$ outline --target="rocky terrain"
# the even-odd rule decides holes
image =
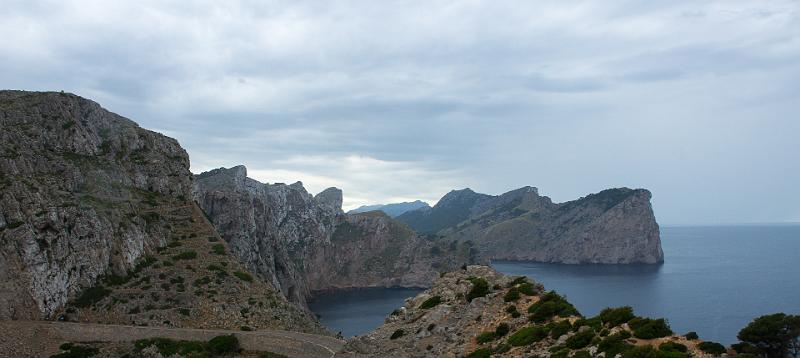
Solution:
[[[430,285],[440,272],[457,267],[470,261],[470,244],[430,240],[419,236],[402,224],[379,212],[350,215],[344,214],[341,208],[342,194],[339,189],[329,188],[315,196],[309,194],[299,182],[292,184],[264,184],[247,177],[246,168],[240,166],[227,169],[223,168],[196,175],[194,197],[235,254],[248,268],[279,289],[291,301],[303,306],[312,291],[339,288],[389,286],[417,287]]]
[[[188,156],[175,140],[141,128],[131,121],[109,112],[93,102],[71,94],[10,91],[1,91],[0,97],[0,218],[0,319],[35,319],[59,317],[70,320],[161,326],[232,328],[280,328],[319,332],[324,331],[309,313],[292,305],[271,285],[258,280],[229,253],[230,249],[219,237],[192,199],[193,177],[189,170]]]
[[[674,358],[707,357],[712,356],[698,348],[700,341],[675,335],[664,320],[636,317],[629,307],[605,310],[597,317],[585,318],[563,297],[526,278],[505,276],[486,266],[468,266],[464,269],[445,274],[428,290],[406,301],[405,305],[394,311],[379,328],[363,336],[351,339],[337,356],[348,357],[430,357],[547,357],[568,358],[613,357],[618,354],[633,357],[670,357]]]
[[[406,212],[424,208],[431,208],[428,204],[419,200],[412,202],[408,202],[385,204],[372,205],[362,206],[352,210],[348,211],[348,214],[362,213],[372,211],[381,211],[393,218],[394,218]]]
[[[481,259],[529,260],[542,262],[619,264],[640,263],[650,264],[663,262],[659,230],[650,203],[651,193],[643,189],[610,189],[576,200],[563,203],[553,203],[547,196],[540,196],[536,188],[525,187],[497,196],[476,193],[469,189],[453,191],[444,196],[433,208],[409,211],[397,218],[419,232],[433,234],[443,239],[474,243]]]

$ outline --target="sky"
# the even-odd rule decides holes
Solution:
[[[301,181],[312,194],[332,185],[343,189],[345,210],[361,205],[422,199],[432,204],[451,189],[467,188],[496,195],[529,184],[559,203],[612,187],[646,188],[652,192],[655,214],[661,225],[784,222],[800,222],[800,2],[794,1],[438,1],[194,1],[4,1],[0,15],[0,88],[67,91],[89,98],[145,127],[176,138],[190,155],[192,172],[245,164],[251,177],[267,183]]]

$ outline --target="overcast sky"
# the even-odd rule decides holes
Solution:
[[[800,2],[794,1],[493,1],[445,1],[237,2],[130,1],[4,1],[0,15],[0,88],[35,90],[65,90],[95,100],[108,109],[177,139],[189,151],[193,172],[245,164],[251,176],[266,183],[302,181],[312,193],[333,185],[344,189],[345,207],[419,199],[433,203],[450,189],[467,187],[494,195],[528,184],[557,201],[566,201],[610,187],[640,187],[652,190],[655,213],[661,224],[726,223],[800,221]]]

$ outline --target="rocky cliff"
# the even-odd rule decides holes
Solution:
[[[65,303],[70,296],[108,272],[125,272],[134,267],[137,259],[153,248],[165,245],[171,228],[158,214],[159,207],[186,205],[191,198],[191,176],[187,154],[174,139],[141,128],[131,121],[104,110],[98,104],[71,94],[1,91],[0,96],[0,229],[2,244],[0,256],[0,317],[35,318],[46,316]]]
[[[237,328],[242,325],[322,332],[314,317],[288,303],[281,294],[268,284],[256,281],[229,253],[192,199],[193,179],[187,154],[174,139],[141,128],[133,122],[103,109],[96,103],[71,94],[12,91],[0,91],[0,264],[0,319],[37,319],[62,315],[71,320],[195,327]]]
[[[383,214],[376,212],[346,216],[341,210],[342,194],[339,189],[329,188],[315,196],[308,193],[299,182],[292,184],[264,184],[247,177],[245,166],[239,166],[228,169],[218,169],[196,176],[195,198],[237,257],[250,269],[282,291],[289,300],[304,305],[312,291],[339,288],[381,286],[428,286],[438,276],[438,272],[459,266],[469,260],[469,244],[434,242],[418,236],[404,225]]]
[[[630,307],[607,309],[594,317],[584,317],[563,297],[524,277],[507,277],[486,266],[469,266],[464,269],[445,274],[429,289],[406,302],[387,317],[385,323],[373,331],[349,341],[336,357],[465,357],[472,358],[495,357],[548,357],[559,358],[620,357],[669,357],[676,358],[713,357],[697,348],[700,341],[674,335],[665,320],[636,317]]]
[[[492,196],[475,193],[468,189],[450,192],[433,208],[407,212],[397,218],[420,232],[433,232],[447,240],[468,241],[474,243],[481,259],[531,260],[543,262],[620,264],[635,263],[659,263],[663,261],[659,230],[650,204],[651,192],[641,189],[610,189],[573,201],[557,204],[545,196],[540,196],[536,188],[525,187],[497,196]]]

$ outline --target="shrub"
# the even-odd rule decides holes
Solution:
[[[758,349],[758,353],[763,353],[770,357],[785,357],[789,351],[796,356],[800,348],[800,316],[792,315],[787,315],[783,313],[778,313],[759,317],[755,319],[739,332],[737,336],[742,342],[748,343]]]
[[[665,319],[655,319],[637,317],[627,322],[633,331],[633,335],[637,338],[644,339],[651,339],[665,337],[670,335],[673,333]]]
[[[521,329],[516,332],[510,336],[507,341],[510,345],[515,346],[525,346],[539,341],[543,339],[547,336],[547,332],[543,328],[539,326],[530,326]]]
[[[240,329],[242,331],[252,331],[253,329],[251,327],[247,326],[241,326]]]
[[[419,307],[421,309],[429,309],[434,307],[440,304],[441,302],[441,297],[437,295],[429,298],[422,303]]]
[[[569,354],[570,350],[566,348],[562,348],[552,353],[550,357],[553,358],[567,358]]]
[[[180,314],[184,316],[189,316],[190,314],[190,309],[186,308],[180,308],[179,311]]]
[[[687,333],[683,336],[688,340],[695,340],[699,338],[698,334],[696,332],[692,331]]]
[[[75,300],[74,304],[76,307],[83,308],[91,306],[98,302],[110,294],[111,290],[106,289],[101,285],[88,288],[81,293]]]
[[[465,356],[465,358],[490,358],[493,352],[492,349],[488,348],[482,348],[476,350]]]
[[[220,336],[217,336],[208,341],[208,347],[210,351],[216,354],[223,354],[234,353],[239,350],[239,341],[235,336],[231,335],[224,335]]]
[[[487,281],[483,278],[474,278],[470,280],[472,284],[472,288],[467,295],[467,301],[470,302],[475,298],[482,297],[486,296],[489,292],[489,286]]]
[[[194,251],[185,251],[181,253],[173,256],[173,260],[189,260],[194,259],[197,257],[197,253]]]
[[[632,347],[632,346],[624,340],[630,337],[622,334],[617,334],[613,334],[601,340],[598,346],[598,352],[606,352],[605,357],[613,357],[628,350]]]
[[[578,351],[573,354],[573,358],[590,358],[592,357],[590,353],[588,351],[584,350],[579,350],[581,351]]]
[[[687,352],[687,348],[685,345],[675,342],[666,341],[659,345],[658,349],[661,351],[670,352],[670,351],[677,352],[685,353]]]
[[[726,352],[726,348],[722,344],[709,341],[705,341],[707,342],[702,342],[697,345],[697,348],[704,352],[709,354],[718,355],[722,354]]]
[[[519,277],[515,277],[507,286],[510,287],[529,282],[527,277],[525,276],[517,276]]]
[[[506,302],[510,302],[518,300],[520,297],[520,293],[517,288],[513,287],[504,295],[504,301]]]
[[[524,294],[528,296],[535,296],[537,293],[533,285],[530,283],[524,282],[526,283],[522,283],[517,287],[519,292]]]
[[[203,342],[187,341],[180,341],[164,338],[154,338],[150,339],[145,339],[139,340],[134,343],[135,349],[139,351],[154,345],[162,356],[187,355],[194,353],[202,353],[206,351],[206,346]]]
[[[225,253],[225,248],[223,244],[214,244],[212,247],[212,253],[218,255],[224,255]]]
[[[595,336],[595,332],[590,329],[581,331],[572,336],[567,339],[566,344],[567,347],[574,350],[583,348],[589,345]]]
[[[395,330],[390,337],[391,340],[394,340],[401,337],[405,335],[405,334],[404,330],[400,329]]]
[[[504,336],[509,333],[510,329],[509,325],[505,323],[501,323],[496,327],[495,332],[496,337],[500,337]]]
[[[604,323],[614,327],[628,322],[635,317],[632,307],[628,306],[613,308],[606,308],[601,311],[599,315],[600,320]]]
[[[637,346],[630,349],[626,351],[622,354],[622,358],[659,358],[659,353],[656,349],[649,345],[642,346]]]
[[[557,339],[561,336],[569,332],[572,328],[571,323],[567,320],[564,320],[556,322],[552,322],[545,327],[549,330],[550,335],[553,339]]]
[[[253,281],[253,277],[248,273],[240,271],[235,271],[233,274],[238,278],[242,280],[242,281],[251,282]]]
[[[51,358],[81,358],[90,357],[94,356],[100,352],[97,348],[68,344],[62,344],[60,348],[65,351],[61,353],[57,354],[51,356]],[[63,348],[68,345],[65,349]]]
[[[550,291],[539,300],[528,308],[528,312],[532,314],[531,320],[535,322],[543,322],[555,316],[566,317],[579,314],[575,307],[567,301],[564,297],[559,295],[554,291]]]
[[[598,331],[602,329],[602,322],[598,316],[587,319],[583,318],[576,321],[573,325],[573,328],[576,332],[581,326],[586,326],[590,327],[595,330]]]
[[[494,332],[483,332],[476,337],[476,343],[478,344],[482,344],[490,342],[496,339],[497,338]]]

